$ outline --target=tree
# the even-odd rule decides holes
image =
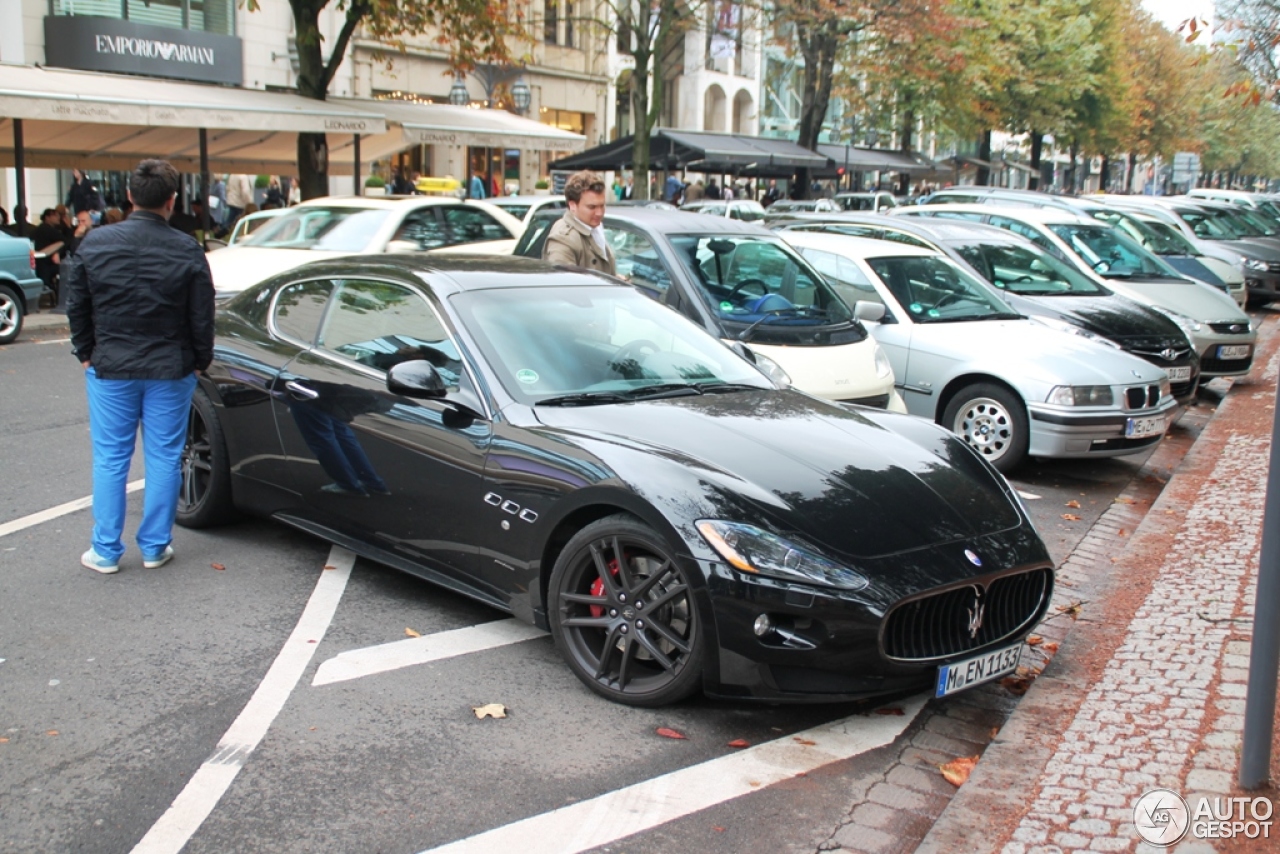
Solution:
[[[298,55],[297,89],[300,95],[323,101],[353,37],[359,30],[383,44],[403,49],[403,38],[438,29],[455,67],[464,72],[479,62],[505,63],[512,58],[511,42],[526,36],[522,27],[527,0],[288,0],[293,14]],[[298,133],[297,146],[298,178],[304,200],[328,194],[328,146],[324,133]],[[341,29],[330,47],[328,59],[324,58],[320,14],[331,3],[345,15]],[[260,8],[260,0],[244,0],[250,12]]]

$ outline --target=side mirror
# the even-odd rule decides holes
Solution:
[[[884,304],[869,301],[857,300],[854,305],[854,315],[858,320],[866,322],[880,322],[884,317],[886,313],[886,308]]]
[[[431,399],[446,397],[447,389],[434,365],[425,360],[409,360],[392,366],[387,375],[387,388],[391,393],[407,397]]]
[[[412,241],[404,240],[393,240],[388,242],[386,252],[390,254],[399,254],[416,253],[422,251],[418,244]]]

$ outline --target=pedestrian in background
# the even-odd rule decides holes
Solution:
[[[302,199],[300,185],[297,178],[293,177],[290,182],[289,190],[287,196],[287,206],[293,206],[301,203]]]
[[[86,174],[78,169],[73,169],[73,182],[67,197],[67,203],[73,214],[77,215],[83,211],[95,212],[101,210],[102,204],[99,193]]]
[[[224,224],[227,229],[233,228],[237,220],[245,213],[247,206],[254,202],[254,178],[246,174],[233,174],[228,176],[226,192],[227,218]]]
[[[93,457],[93,544],[81,557],[82,566],[104,574],[115,573],[125,549],[122,539],[126,510],[126,483],[139,424],[142,430],[146,470],[143,516],[136,538],[146,568],[157,568],[169,562],[174,554],[171,543],[181,479],[180,462],[196,375],[212,361],[214,289],[203,249],[190,237],[169,226],[179,190],[179,173],[165,160],[143,160],[130,177],[128,194],[135,212],[123,223],[89,232],[69,266],[66,283],[73,352],[85,370]]]
[[[468,188],[468,197],[474,199],[482,199],[486,198],[483,179],[479,174],[473,173],[469,181]]]

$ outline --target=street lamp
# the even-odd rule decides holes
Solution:
[[[455,76],[455,80],[449,92],[448,99],[450,104],[461,107],[468,106],[471,100],[467,87],[461,74]]]
[[[515,108],[518,113],[523,114],[530,108],[532,101],[532,92],[530,87],[521,75],[516,81],[511,88],[511,94]]]

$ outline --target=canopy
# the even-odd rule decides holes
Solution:
[[[912,174],[929,174],[937,171],[936,165],[917,154],[899,151],[864,148],[848,145],[819,144],[817,148],[818,152],[824,155],[833,163],[835,168],[845,168],[848,172],[869,171],[894,172]]]
[[[292,172],[286,165],[296,162],[296,132],[328,132],[331,146],[358,134],[384,134],[387,126],[382,114],[335,102],[321,102],[294,94],[21,65],[0,64],[0,166],[14,166],[13,119],[22,119],[25,165],[30,168],[133,169],[141,158],[166,158],[182,171],[199,171],[199,142],[192,129],[208,129],[210,168],[214,171],[243,172]],[[342,172],[342,161],[334,160],[332,171]]]
[[[418,144],[433,144],[544,151],[576,152],[585,148],[585,137],[499,109],[483,109],[395,100],[331,99],[328,103],[384,116],[390,127],[386,133],[362,141],[362,153],[373,159]]]
[[[649,168],[657,170],[682,170],[712,174],[788,177],[798,168],[822,169],[831,165],[827,158],[788,140],[719,133],[688,131],[659,128],[650,137]],[[549,164],[553,170],[606,169],[621,169],[630,167],[633,158],[634,136],[629,136]]]

